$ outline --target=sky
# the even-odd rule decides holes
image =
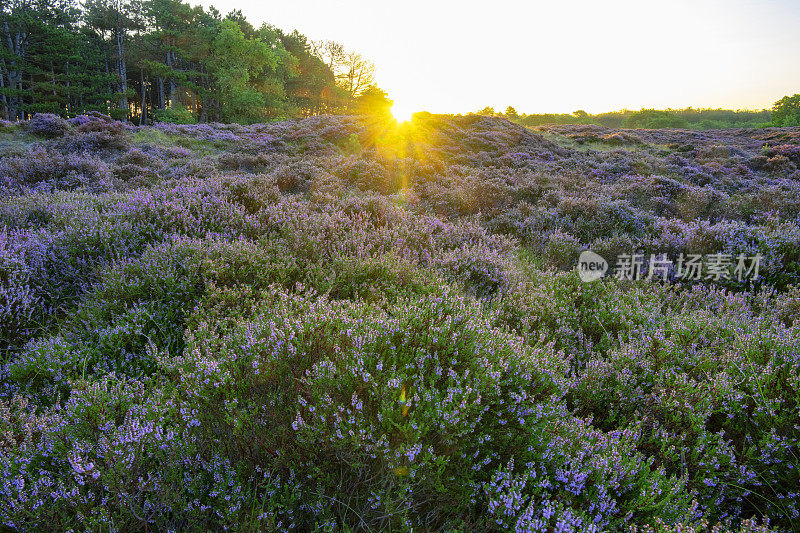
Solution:
[[[192,4],[213,5],[223,14],[239,8],[255,27],[265,22],[289,32],[295,28],[312,40],[335,40],[375,62],[377,83],[395,102],[395,112],[467,113],[490,105],[500,112],[510,105],[520,113],[571,112],[580,109],[593,113],[623,109],[704,107],[743,109],[769,108],[780,97],[800,92],[800,0],[523,0],[519,1],[381,0],[284,0],[273,2],[255,0],[187,0]]]

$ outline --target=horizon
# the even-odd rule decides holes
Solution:
[[[522,6],[502,1],[493,6],[488,25],[486,11],[476,4],[443,3],[431,5],[414,0],[399,8],[392,4],[374,5],[361,0],[335,4],[311,0],[266,6],[252,2],[200,0],[199,5],[216,7],[223,15],[237,8],[257,27],[265,23],[289,32],[296,29],[314,40],[333,40],[359,52],[376,64],[376,80],[402,112],[467,113],[489,106],[501,111],[510,106],[525,114],[558,114],[584,110],[591,114],[644,109],[729,109],[754,111],[768,109],[784,95],[797,93],[800,86],[800,66],[793,59],[800,50],[800,7],[787,0],[772,0],[767,2],[706,0],[695,2],[680,0],[672,4],[641,5],[629,0],[620,0],[601,6],[582,0],[556,6],[542,3]],[[482,40],[474,39],[476,28],[481,31]],[[595,57],[586,53],[599,50]]]

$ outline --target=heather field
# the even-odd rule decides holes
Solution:
[[[136,127],[96,114],[66,120],[42,113],[25,122],[0,124],[0,530],[15,531],[659,531],[800,531],[800,128],[705,130],[617,130],[588,125],[524,127],[499,117],[418,114],[407,124],[346,116],[323,116],[248,126],[213,124]],[[622,254],[642,254],[641,280],[614,275],[584,283],[575,267],[586,248],[612,262]],[[718,264],[697,279],[683,277],[677,258],[697,255]],[[737,272],[739,257],[759,258],[758,271]],[[653,256],[676,261],[655,275]]]

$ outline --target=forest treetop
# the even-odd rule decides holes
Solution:
[[[180,0],[88,0],[80,6],[73,0],[3,0],[0,15],[0,113],[6,120],[20,120],[42,112],[71,116],[96,111],[140,123],[161,120],[176,122],[258,122],[277,118],[326,113],[352,112],[364,105],[386,113],[392,102],[375,86],[374,65],[357,52],[346,50],[339,42],[315,42],[296,31],[288,33],[265,23],[257,29],[237,10],[223,17],[215,8],[194,7]]]

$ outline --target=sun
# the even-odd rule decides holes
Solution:
[[[392,116],[399,122],[405,122],[410,121],[413,115],[417,110],[412,107],[406,105],[395,103],[391,109]]]

